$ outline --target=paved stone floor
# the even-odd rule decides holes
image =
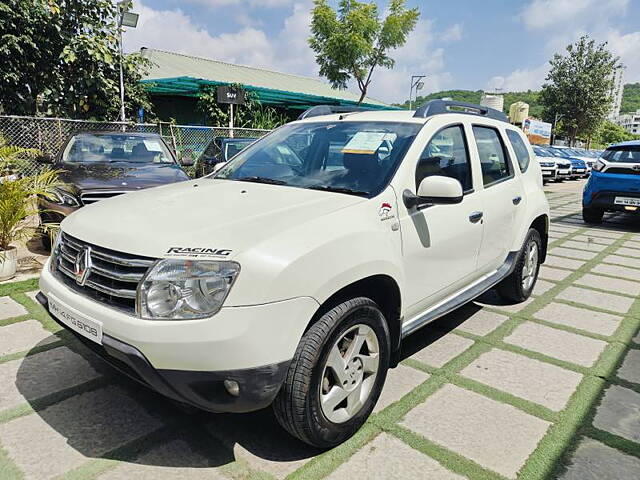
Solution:
[[[531,300],[519,305],[503,305],[492,291],[404,341],[402,365],[390,372],[385,389],[371,419],[350,441],[326,453],[304,446],[281,431],[269,410],[242,415],[187,414],[161,397],[119,376],[57,327],[35,301],[36,279],[0,285],[0,479],[47,479],[211,478],[216,479],[419,479],[510,479],[640,479],[640,266],[640,220],[611,214],[600,228],[586,226],[579,216],[581,181],[546,186],[552,212],[550,253]]]

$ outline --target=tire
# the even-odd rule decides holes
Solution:
[[[602,223],[605,210],[591,207],[583,207],[582,211],[582,215],[583,219],[586,223],[593,224],[598,224]]]
[[[281,426],[298,439],[310,445],[321,448],[330,448],[343,442],[354,434],[365,422],[376,404],[385,381],[390,358],[390,336],[386,319],[376,303],[366,297],[358,297],[341,303],[326,313],[309,328],[300,341],[280,391],[273,404],[274,413]],[[348,344],[348,338],[351,334],[367,339],[359,341],[360,348],[350,356],[353,343]],[[339,378],[331,364],[343,366],[345,358],[352,358]],[[375,356],[374,336],[379,350]],[[377,357],[377,367],[375,371],[371,371]],[[360,378],[360,390],[355,385]],[[335,406],[331,406],[331,399],[335,399]],[[332,391],[337,395],[329,395]]]
[[[523,302],[529,298],[536,284],[539,271],[540,261],[542,249],[542,241],[538,231],[530,228],[516,260],[516,264],[512,273],[497,285],[498,294],[505,300],[515,303]]]
[[[42,231],[40,233],[40,238],[41,244],[44,250],[48,252],[51,251],[52,245],[52,241],[51,236],[48,232]]]

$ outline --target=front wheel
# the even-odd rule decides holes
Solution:
[[[583,219],[586,223],[594,224],[598,224],[602,223],[605,210],[591,207],[583,207],[582,211],[582,215]]]
[[[534,229],[529,229],[523,245],[516,260],[516,264],[512,273],[498,284],[496,288],[500,296],[505,300],[516,303],[522,302],[529,298],[532,292],[538,277],[541,256],[542,242],[539,232]]]
[[[350,437],[363,425],[377,402],[386,378],[390,355],[390,337],[385,317],[375,302],[365,297],[357,297],[342,303],[329,311],[316,321],[302,337],[290,366],[284,383],[273,405],[275,415],[280,424],[291,434],[306,443],[321,448],[329,448],[341,443]]]

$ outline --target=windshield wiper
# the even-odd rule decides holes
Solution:
[[[266,177],[256,176],[248,176],[234,179],[235,180],[249,182],[261,183],[277,185],[287,185],[287,181],[279,180]]]
[[[319,190],[340,193],[355,195],[361,196],[364,195],[370,195],[370,192],[353,189],[345,187],[337,187],[326,185],[313,185],[305,188],[315,190]]]

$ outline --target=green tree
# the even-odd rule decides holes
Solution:
[[[562,129],[569,138],[573,146],[578,136],[585,138],[591,137],[601,125],[609,111],[611,99],[610,94],[613,80],[612,75],[615,68],[619,66],[619,59],[608,50],[606,43],[597,44],[587,36],[583,36],[575,43],[566,47],[567,55],[555,54],[550,61],[551,67],[540,95],[540,100],[545,108],[545,119],[550,120],[557,114],[562,116]]]
[[[36,113],[76,118],[117,119],[119,108],[119,71],[117,6],[110,0],[4,0],[0,5],[0,49],[3,60],[0,64],[0,102],[5,113],[31,115]],[[139,107],[152,110],[145,89],[138,83],[149,63],[138,54],[125,56],[124,63],[126,115],[131,118]]]
[[[361,93],[359,104],[366,98],[375,67],[394,68],[395,62],[390,55],[391,51],[405,44],[408,35],[414,28],[419,17],[418,8],[407,9],[405,0],[390,0],[387,17],[381,20],[376,2],[365,3],[354,0],[340,0],[337,11],[330,7],[326,0],[314,0],[315,6],[312,13],[310,46],[316,54],[316,61],[320,67],[320,74],[328,79],[334,88],[346,89],[350,80],[355,80]]]
[[[640,136],[631,134],[622,127],[609,121],[604,121],[594,136],[593,141],[597,144],[605,146],[615,143],[625,141],[632,140],[640,138]]]
[[[624,85],[623,92],[622,102],[621,107],[621,113],[634,113],[640,109],[640,82]]]

